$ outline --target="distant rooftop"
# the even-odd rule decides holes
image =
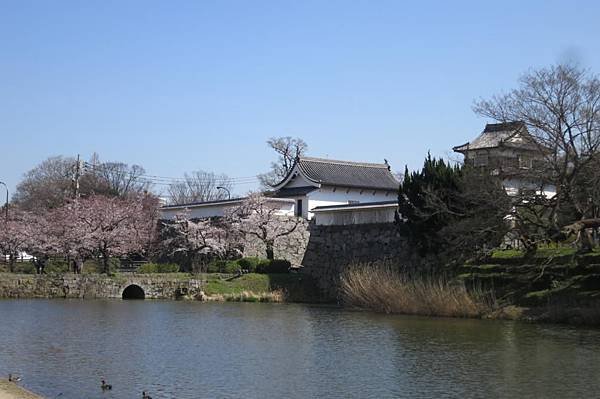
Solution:
[[[161,209],[172,209],[183,208],[200,207],[217,205],[236,204],[240,203],[248,199],[248,197],[238,197],[240,198],[235,198],[220,200],[216,200],[201,202],[194,202],[182,204],[166,205],[161,207]],[[270,198],[269,202],[270,201],[281,202],[292,202],[294,201],[289,199],[283,198]]]
[[[453,148],[454,152],[465,152],[471,150],[494,148],[501,146],[533,150],[538,149],[538,146],[534,143],[534,138],[530,135],[524,122],[520,121],[508,122],[502,123],[486,124],[484,131],[476,138],[471,142],[460,145]]]

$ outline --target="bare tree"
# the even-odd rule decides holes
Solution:
[[[233,187],[231,180],[227,175],[223,174],[218,175],[212,172],[197,171],[184,175],[184,181],[170,185],[168,189],[171,204],[182,204],[227,199]]]
[[[258,176],[259,179],[264,188],[270,188],[280,182],[292,169],[297,158],[303,155],[307,151],[308,147],[305,141],[299,138],[293,138],[289,136],[284,137],[273,137],[268,140],[267,143],[279,156],[276,162],[271,162],[271,170],[264,174]]]
[[[557,190],[557,195],[551,198],[537,196],[535,203],[524,197],[520,204],[532,204],[524,214],[530,214],[535,210],[542,216],[539,218],[540,228],[556,232],[560,230],[560,226],[570,219],[582,220],[594,216],[590,204],[599,202],[589,190],[582,195],[582,183],[590,172],[590,166],[598,163],[600,146],[600,81],[597,76],[577,67],[569,65],[560,65],[529,72],[520,78],[520,87],[502,95],[495,96],[488,100],[481,100],[475,103],[474,111],[483,116],[489,117],[501,122],[518,121],[524,122],[545,161],[536,169],[527,171],[529,179],[549,181]]]
[[[73,198],[75,181],[78,172],[79,176],[80,192],[83,196],[97,194],[111,196],[125,196],[142,194],[150,189],[151,183],[142,176],[146,173],[144,168],[138,165],[129,165],[119,162],[110,162],[100,163],[96,154],[94,154],[92,163],[87,163],[85,168],[78,168],[76,158],[59,156],[48,158],[25,174],[24,178],[18,185],[13,199],[22,209],[34,211],[38,213],[48,209],[60,207]]]
[[[23,210],[39,210],[52,208],[60,206],[72,195],[72,179],[74,175],[75,158],[56,156],[47,159],[26,173],[22,181],[18,184],[13,199]]]
[[[274,259],[274,246],[276,241],[280,238],[293,233],[301,223],[302,219],[282,212],[275,202],[271,199],[258,194],[252,194],[238,206],[229,211],[227,217],[231,222],[233,228],[238,230],[242,235],[255,237],[264,243],[266,251],[266,255],[268,259]]]
[[[87,164],[85,172],[81,180],[81,189],[83,193],[125,197],[123,196],[143,194],[151,188],[151,182],[144,177],[146,171],[141,165],[131,165],[121,162],[99,162],[97,155],[94,154],[92,163]]]

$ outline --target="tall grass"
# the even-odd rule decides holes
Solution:
[[[440,277],[426,277],[402,272],[391,264],[355,264],[342,274],[340,288],[343,301],[347,305],[387,313],[434,316],[459,317],[479,317],[490,312],[493,307],[493,301],[480,292],[468,291],[462,283],[448,281]]]

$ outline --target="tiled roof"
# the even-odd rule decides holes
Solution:
[[[389,169],[389,165],[385,163],[381,164],[345,161],[316,158],[302,157],[297,161],[297,165],[307,179],[313,182],[320,184],[338,186],[357,188],[391,190],[398,190],[399,183],[394,177]]]
[[[233,203],[238,203],[243,201],[247,199],[247,197],[243,197],[239,198],[236,198],[219,200],[205,201],[196,202],[181,204],[169,205],[165,205],[161,207],[162,209],[177,208],[193,207],[200,206],[206,206],[218,204]]]
[[[526,126],[523,122],[506,122],[508,123],[487,124],[483,132],[471,142],[452,148],[457,152],[464,152],[470,150],[499,147],[500,145],[511,147],[534,150],[538,148],[534,141],[533,137],[528,132]]]
[[[216,200],[201,202],[195,202],[182,204],[170,205],[165,205],[160,208],[165,210],[170,209],[184,208],[193,207],[199,207],[216,205],[229,204],[237,204],[242,202],[248,199],[248,197],[240,197],[238,198],[227,199],[221,200]],[[284,202],[289,201],[285,198],[273,198],[272,201]]]

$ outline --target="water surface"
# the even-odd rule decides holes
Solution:
[[[154,398],[194,399],[199,398],[472,398],[495,397],[583,398],[600,396],[600,330],[513,322],[387,316],[307,305],[217,303],[151,301],[4,300],[0,302],[0,374],[19,373],[24,377],[23,385],[50,398],[80,399],[85,398],[122,399],[141,398],[141,390],[148,390]],[[114,386],[112,391],[103,393],[98,386],[102,376]]]

